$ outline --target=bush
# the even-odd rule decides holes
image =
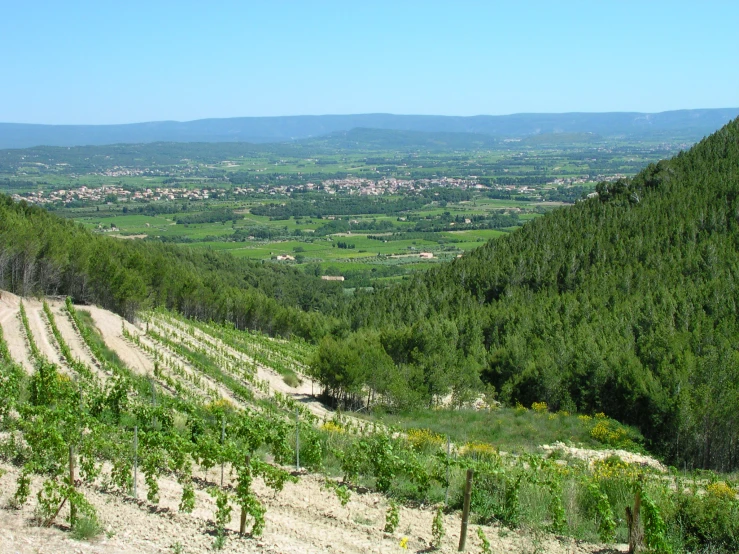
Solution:
[[[712,547],[714,552],[739,552],[739,503],[736,499],[736,495],[727,485],[719,483],[708,485],[706,494],[702,496],[689,492],[679,493],[676,508],[673,514],[667,516],[667,527],[680,533],[675,539],[683,544],[686,550],[693,551],[698,551],[703,548]]]
[[[71,537],[77,540],[89,540],[94,538],[102,533],[102,527],[97,519],[94,515],[84,515],[79,517],[78,517],[72,527]]]

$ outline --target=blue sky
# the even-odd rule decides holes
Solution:
[[[585,111],[645,111],[739,106],[739,2],[619,1],[506,2],[324,1],[161,2],[155,1],[40,2],[0,0],[0,122],[96,124],[223,117],[309,114],[388,113],[460,115]]]

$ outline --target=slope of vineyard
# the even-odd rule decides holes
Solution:
[[[34,358],[21,321],[20,309],[23,304],[33,340],[42,358],[52,361],[75,379],[85,380],[67,364],[54,330],[54,326],[73,359],[91,369],[88,377],[106,383],[116,378],[108,363],[96,357],[75,323],[85,313],[108,347],[134,375],[148,376],[159,394],[179,396],[201,403],[224,398],[234,405],[246,407],[245,399],[208,374],[191,359],[197,353],[204,362],[215,364],[224,374],[255,393],[255,398],[270,399],[289,408],[288,413],[297,405],[305,406],[302,410],[325,419],[335,414],[312,398],[311,382],[304,373],[312,348],[300,341],[281,341],[212,324],[194,323],[164,311],[145,313],[137,324],[130,324],[117,315],[94,306],[74,306],[75,316],[60,300],[23,299],[3,291],[1,318],[3,333],[11,357],[29,372]],[[209,550],[213,541],[210,522],[217,505],[207,491],[208,483],[219,482],[219,468],[194,466],[196,508],[190,513],[177,513],[184,485],[172,476],[159,476],[157,503],[133,502],[111,488],[110,478],[99,476],[81,487],[105,526],[106,534],[91,545],[70,539],[61,525],[50,528],[27,526],[36,517],[33,505],[0,511],[0,552],[163,552],[181,545],[184,553]],[[253,485],[266,510],[266,532],[259,540],[238,540],[238,520],[226,526],[232,536],[225,550],[229,552],[398,552],[404,536],[406,547],[421,551],[430,546],[433,510],[400,506],[403,534],[382,531],[389,500],[378,493],[353,494],[345,506],[326,484],[323,477],[304,473],[299,483],[287,483],[280,496],[271,495],[261,482]],[[548,552],[591,552],[598,549],[589,545],[564,545],[555,539],[523,534],[505,535],[491,538],[498,551],[517,550],[536,543],[546,544]],[[13,506],[15,484],[23,473],[13,465],[0,461],[0,506]],[[458,539],[459,513],[444,515],[448,544],[440,550],[452,552]],[[43,476],[32,476],[29,485],[31,497],[42,491]],[[238,486],[231,471],[226,471],[225,487]],[[143,472],[138,475],[138,490],[148,488]],[[284,375],[295,375],[299,381],[292,387]],[[342,417],[340,421],[349,429],[353,418]],[[476,547],[479,539],[471,535],[468,545]],[[114,470],[109,463],[103,463],[102,472]],[[173,382],[183,385],[182,391],[171,386]]]
[[[559,444],[538,453],[505,454],[492,444],[476,441],[449,443],[432,430],[391,427],[333,411],[317,401],[308,372],[315,348],[299,339],[283,340],[218,324],[191,320],[162,309],[140,313],[135,324],[95,306],[74,306],[71,301],[21,299],[3,291],[0,318],[0,392],[7,402],[0,406],[0,518],[0,552],[127,552],[201,552],[217,548],[229,552],[346,552],[457,551],[465,471],[475,470],[475,487],[471,501],[472,519],[465,552],[625,552],[628,529],[621,515],[636,495],[670,526],[647,529],[652,544],[709,544],[718,552],[734,551],[739,486],[727,476],[692,475],[688,489],[680,484],[686,478],[645,456],[611,449],[596,453]],[[629,431],[601,413],[593,417],[548,412],[545,404],[510,411],[529,425],[556,420],[561,426],[584,425],[600,442],[636,446]],[[76,508],[99,529],[92,543],[74,540],[78,518],[63,504],[73,497]],[[666,535],[694,520],[700,533],[709,523],[696,517],[710,513],[726,532],[709,535]],[[71,459],[74,466],[74,488],[66,476]]]

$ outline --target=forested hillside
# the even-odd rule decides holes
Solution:
[[[602,410],[614,418],[639,426],[654,449],[675,464],[726,469],[739,467],[739,320],[737,316],[737,273],[739,269],[739,119],[673,159],[649,166],[632,180],[598,186],[599,197],[554,212],[447,265],[418,276],[403,285],[372,293],[359,293],[343,314],[356,332],[344,341],[324,340],[315,369],[327,385],[341,394],[357,393],[366,385],[400,403],[424,401],[430,403],[452,391],[463,397],[466,390],[488,383],[495,387],[500,400],[508,403],[546,401],[551,408],[589,412]],[[365,347],[383,364],[366,364],[366,357],[354,354]],[[406,388],[394,380],[399,370]],[[375,370],[374,366],[390,368],[384,373]]]
[[[92,233],[76,223],[54,216],[39,208],[12,201],[9,197],[0,195],[0,288],[26,296],[31,294],[68,295],[81,302],[96,303],[130,318],[142,307],[166,306],[188,316],[207,320],[230,321],[240,328],[257,329],[277,335],[297,334],[307,338],[321,336],[327,331],[329,319],[316,312],[331,308],[344,293],[337,284],[323,281],[286,266],[239,260],[228,255],[177,247],[155,242],[123,241]]]

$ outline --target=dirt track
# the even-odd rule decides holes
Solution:
[[[43,313],[43,306],[40,301],[33,299],[24,299],[24,304],[30,328],[37,346],[41,354],[50,362],[58,366],[61,372],[69,374],[70,371],[59,352],[55,339],[48,328],[48,324]]]
[[[0,300],[0,324],[2,325],[4,337],[9,349],[11,357],[25,369],[30,374],[33,370],[34,365],[30,357],[23,327],[18,315],[19,305],[19,297],[2,290],[2,297]]]
[[[89,311],[95,325],[100,331],[108,347],[115,351],[124,363],[136,373],[145,374],[152,373],[155,365],[149,356],[126,341],[122,334],[122,328],[124,324],[129,332],[135,332],[135,327],[116,314],[94,306],[74,306],[78,310]]]

